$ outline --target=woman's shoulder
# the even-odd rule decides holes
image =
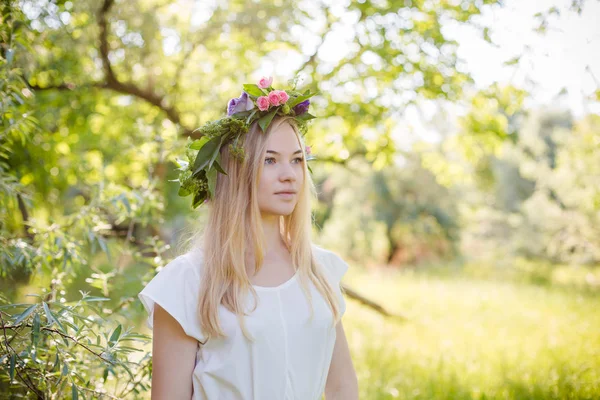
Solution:
[[[198,248],[192,248],[185,250],[181,253],[173,258],[170,262],[167,263],[162,270],[170,270],[181,269],[199,274],[203,266],[204,258],[204,254],[202,250]]]
[[[342,260],[342,257],[336,252],[321,245],[318,245],[314,243],[311,244],[314,256],[318,258],[329,260],[337,259]]]
[[[203,341],[203,335],[200,329],[196,308],[198,300],[200,283],[200,271],[202,267],[202,252],[191,250],[177,256],[165,265],[145,286],[138,295],[148,314],[147,325],[152,330],[153,322],[154,305],[158,304],[176,319],[188,335]]]
[[[313,243],[312,248],[314,257],[329,271],[333,274],[334,278],[339,281],[348,269],[348,265],[344,259],[337,253],[331,250],[319,245]]]

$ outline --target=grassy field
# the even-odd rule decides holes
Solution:
[[[600,399],[600,292],[546,284],[542,285],[513,279],[488,279],[484,277],[474,277],[463,269],[444,269],[444,274],[428,268],[423,272],[406,271],[364,272],[352,267],[344,279],[344,283],[364,295],[385,305],[390,311],[403,314],[409,319],[405,322],[397,322],[378,314],[353,300],[349,300],[344,323],[359,380],[360,400],[403,399]]]

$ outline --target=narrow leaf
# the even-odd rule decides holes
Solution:
[[[14,378],[15,367],[16,361],[16,354],[12,354],[10,359],[9,374],[11,382]]]
[[[207,178],[209,190],[211,197],[213,197],[216,189],[217,172],[219,172],[214,168],[210,169],[207,173]]]
[[[33,321],[32,338],[32,342],[34,346],[37,346],[40,336],[40,316],[37,312],[34,316]]]
[[[218,159],[216,161],[215,159],[214,165],[215,169],[219,172],[225,175],[227,175],[226,171],[221,167],[220,162],[220,156],[216,158]]]
[[[250,122],[255,115],[259,110],[258,109],[254,109],[250,115],[248,117],[246,121],[246,124],[250,124]]]
[[[86,302],[90,302],[105,301],[110,300],[109,298],[101,297],[90,296],[90,297],[83,298],[82,301]]]
[[[42,302],[43,306],[49,326],[50,326],[56,322],[46,302]]]
[[[201,170],[207,165],[215,150],[219,145],[221,139],[220,137],[216,137],[212,139],[200,149],[196,157],[193,168],[193,175],[197,174]]]
[[[109,346],[113,346],[115,342],[117,342],[120,336],[122,328],[121,324],[119,324],[115,329],[112,334],[109,340]]]
[[[299,96],[296,98],[292,100],[290,100],[285,104],[288,104],[290,108],[292,108],[298,104],[319,93],[312,93],[312,94],[308,91],[303,95]]]
[[[104,253],[106,253],[109,260],[111,259],[111,255],[109,251],[108,247],[105,240],[101,237],[99,236],[97,236],[97,240],[100,246]]]
[[[53,371],[57,370],[60,366],[60,361],[58,353],[58,349],[57,351],[54,364],[51,370],[52,371]]]
[[[18,316],[18,318],[14,321],[14,325],[16,325],[23,321],[25,319],[36,309],[37,305],[36,303],[28,308],[22,313]]]
[[[298,119],[306,121],[316,118],[315,116],[307,112],[297,117]]]

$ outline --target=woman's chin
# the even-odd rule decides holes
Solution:
[[[295,202],[294,204],[289,203],[291,204],[283,205],[282,205],[278,207],[272,207],[268,209],[262,210],[261,209],[261,214],[265,215],[286,216],[290,215],[294,210],[295,206]]]

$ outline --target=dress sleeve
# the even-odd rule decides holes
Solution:
[[[200,286],[200,274],[199,270],[201,266],[199,257],[193,257],[191,252],[177,257],[166,265],[143,289],[138,296],[148,315],[147,326],[153,330],[153,323],[154,305],[158,304],[170,314],[181,326],[186,334],[200,341],[205,341],[204,336],[200,328],[200,320],[197,310]]]
[[[346,308],[346,303],[341,288],[341,282],[349,267],[349,266],[340,256],[333,252],[316,246],[317,251],[321,253],[322,261],[335,291],[338,296],[340,304],[340,312],[342,316],[345,312]]]

